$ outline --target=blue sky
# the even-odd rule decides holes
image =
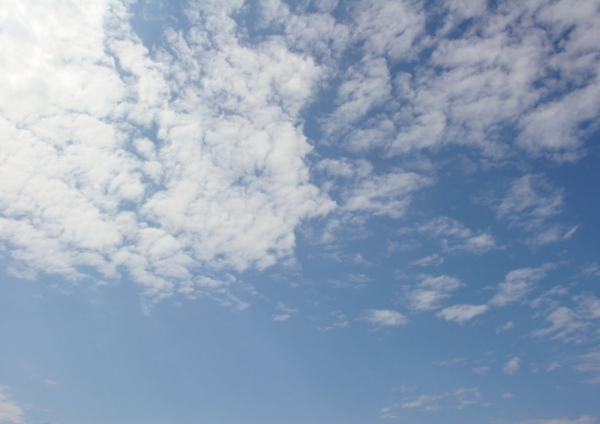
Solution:
[[[0,424],[145,424],[394,423],[590,424],[600,422],[600,148],[600,46],[600,3],[596,1],[339,1],[335,0],[259,1],[77,0],[7,1],[0,6],[0,314]]]

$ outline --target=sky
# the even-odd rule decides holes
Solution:
[[[339,0],[3,0],[0,11],[0,424],[360,424],[383,423],[600,424],[600,0],[533,0]]]

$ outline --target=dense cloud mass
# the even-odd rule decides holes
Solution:
[[[484,155],[499,159],[518,149],[562,161],[579,158],[585,128],[593,128],[598,109],[597,47],[588,36],[599,30],[593,2],[575,9],[563,2],[500,4],[491,12],[482,4],[446,3],[426,12],[421,3],[348,3],[349,21],[338,22],[329,12],[334,6],[319,5],[313,13],[301,14],[276,1],[258,4],[257,28],[276,30],[250,45],[234,15],[246,7],[241,2],[191,3],[185,11],[186,29],[164,29],[162,46],[145,47],[131,27],[131,5],[106,0],[89,7],[73,3],[48,3],[31,10],[11,1],[3,13],[2,70],[7,84],[2,106],[2,231],[16,275],[32,276],[39,271],[79,278],[91,267],[105,279],[128,273],[151,293],[191,292],[204,284],[193,277],[223,269],[263,268],[293,254],[296,227],[304,220],[340,211],[347,222],[351,213],[402,217],[410,203],[410,193],[432,183],[431,171],[410,172],[399,169],[386,173],[328,158],[329,180],[341,174],[349,180],[337,202],[311,180],[311,145],[303,133],[303,112],[332,77],[338,78],[333,111],[322,121],[326,141],[355,152],[381,148],[391,156],[457,144],[476,146]],[[571,234],[557,226],[542,223],[556,213],[562,202],[561,193],[535,194],[545,183],[540,175],[527,175],[516,181],[498,208],[498,216],[531,231],[533,243],[548,243]],[[485,252],[496,244],[488,233],[474,234],[438,220],[420,228],[441,235],[446,248]],[[335,59],[353,52],[353,62],[343,69]],[[399,63],[409,64],[406,71],[391,73]],[[435,33],[427,30],[427,19],[436,21]],[[515,136],[499,137],[509,129]]]
[[[204,283],[193,278],[193,269],[265,267],[292,253],[295,227],[303,219],[328,213],[335,205],[312,184],[305,156],[311,151],[297,114],[311,96],[323,73],[312,59],[292,53],[276,40],[266,42],[256,49],[244,48],[235,37],[235,24],[226,11],[189,10],[190,30],[185,34],[167,31],[168,48],[151,55],[132,31],[126,6],[114,2],[64,11],[50,4],[32,21],[20,16],[18,4],[6,17],[11,25],[1,38],[9,57],[4,57],[5,76],[11,81],[12,95],[3,97],[3,162],[2,237],[11,247],[11,257],[30,274],[35,271],[58,273],[74,278],[81,277],[81,266],[94,267],[104,278],[115,278],[123,269],[152,293],[189,292]],[[206,15],[218,11],[216,21]],[[54,19],[68,19],[57,27]]]

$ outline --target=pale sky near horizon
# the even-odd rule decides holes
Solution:
[[[3,0],[0,13],[0,424],[352,424],[389,423],[594,424],[600,421],[600,0],[533,0],[521,1],[237,0]]]

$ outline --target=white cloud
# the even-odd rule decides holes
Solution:
[[[365,41],[363,48],[366,56],[386,56],[393,62],[402,59],[411,59],[416,53],[413,46],[416,37],[425,31],[425,17],[419,5],[401,2],[387,2],[383,3],[375,0],[367,0],[354,5],[353,15],[355,19],[352,35],[355,42]]]
[[[521,361],[519,357],[514,357],[508,361],[504,367],[503,370],[504,373],[511,376],[515,375],[519,370],[520,369],[520,365],[519,365]]]
[[[291,308],[285,305],[283,302],[280,301],[275,304],[275,309],[281,313],[276,314],[273,316],[273,320],[278,321],[285,321],[291,318],[292,314],[297,313],[298,309]]]
[[[441,306],[441,301],[449,297],[451,292],[456,290],[462,285],[459,280],[453,277],[445,275],[435,277],[428,275],[420,275],[421,282],[412,287],[404,286],[404,295],[408,302],[411,309],[418,311],[425,311],[439,309]]]
[[[423,394],[416,396],[407,396],[398,401],[388,403],[388,405],[381,410],[382,418],[396,418],[399,409],[418,409],[429,412],[436,411],[445,408],[452,407],[457,409],[461,409],[479,403],[482,398],[478,388],[459,388],[454,390],[439,394],[433,395]]]
[[[575,370],[582,373],[591,373],[593,377],[587,380],[589,383],[596,384],[600,384],[600,349],[596,348],[597,349],[592,350],[585,354],[577,355],[576,359],[577,363],[575,366]]]
[[[551,335],[553,339],[557,339],[565,341],[582,341],[582,336],[578,333],[587,327],[587,323],[580,321],[574,311],[566,307],[558,307],[553,310],[546,316],[546,320],[552,324],[550,327],[534,331],[533,335],[540,337]]]
[[[444,398],[444,395],[421,395],[413,399],[405,402],[401,404],[401,408],[404,409],[413,408],[417,408],[423,406],[427,404],[428,406],[424,410],[436,410],[440,407],[436,405],[428,405],[430,404],[435,401]]]
[[[1,185],[4,196],[0,206],[0,239],[11,246],[8,253],[16,263],[14,268],[60,274],[73,278],[84,278],[82,267],[92,267],[108,279],[127,273],[150,294],[160,297],[179,291],[189,294],[196,290],[193,275],[200,269],[209,274],[228,269],[265,268],[292,254],[295,242],[294,230],[302,220],[329,212],[336,206],[311,183],[305,157],[312,150],[300,128],[299,111],[309,101],[323,73],[311,58],[293,53],[276,40],[266,41],[253,49],[238,44],[234,21],[225,14],[206,22],[190,8],[191,28],[186,33],[165,32],[171,54],[158,48],[151,56],[131,30],[128,11],[119,3],[95,2],[93,7],[51,2],[30,9],[8,3],[0,39],[3,52],[2,78],[14,82],[3,88],[2,99],[15,99],[9,103],[0,101]],[[209,15],[214,6],[198,4]],[[226,5],[223,11],[233,11],[240,5]],[[214,36],[214,45],[205,41]]]
[[[391,85],[389,72],[384,58],[367,58],[346,71],[343,82],[338,89],[338,97],[337,101],[339,105],[327,122],[326,130],[329,134],[338,133],[342,128],[347,128],[362,118],[373,108],[387,101],[391,95]]]
[[[407,172],[397,171],[388,174],[371,176],[360,181],[347,193],[343,210],[353,212],[366,212],[376,215],[386,215],[392,218],[399,218],[403,216],[411,200],[410,194],[413,192],[426,186],[432,184],[433,180],[429,177],[412,172]]]
[[[578,225],[566,230],[562,225],[547,222],[561,213],[564,200],[563,191],[555,188],[541,175],[528,174],[513,181],[507,193],[497,208],[497,218],[508,220],[511,224],[519,227],[532,234],[527,241],[535,245],[542,245],[568,239],[577,231]]]
[[[598,422],[596,418],[588,415],[579,417],[578,419],[571,420],[567,418],[543,419],[532,420],[520,421],[515,422],[514,424],[594,424]]]
[[[417,231],[428,234],[439,240],[444,250],[449,252],[459,250],[463,250],[478,254],[484,253],[496,247],[496,243],[493,237],[487,232],[479,232],[475,233],[466,227],[461,223],[448,217],[443,216],[434,219],[418,227]]]
[[[477,366],[472,368],[474,372],[481,375],[485,375],[489,373],[491,369],[489,366]]]
[[[565,306],[561,306],[559,301],[552,301],[550,296],[557,294],[560,295],[565,294],[555,288],[547,292],[534,302],[532,302],[532,306],[536,307],[540,306],[543,302],[549,303],[545,312],[545,320],[551,323],[550,327],[537,330],[532,333],[536,336],[541,337],[551,336],[552,339],[567,342],[583,343],[589,339],[589,332],[593,327],[593,321],[600,318],[600,300],[594,296],[589,294],[580,295],[572,297],[575,306],[572,308]]]
[[[334,318],[334,322],[326,326],[319,326],[318,329],[320,331],[329,331],[338,328],[344,328],[348,327],[349,323],[348,323],[346,315],[340,311],[333,311],[329,314]]]
[[[514,322],[512,321],[510,321],[505,324],[498,327],[497,326],[496,333],[499,333],[507,331],[513,328],[514,328]]]
[[[460,324],[470,320],[476,316],[483,314],[489,310],[489,306],[485,305],[476,305],[463,304],[459,305],[454,305],[450,307],[444,309],[435,315],[448,321],[454,321]]]
[[[582,271],[583,275],[600,277],[600,265],[597,263],[593,263],[589,265],[588,265],[582,269]]]
[[[367,313],[364,318],[367,321],[375,325],[380,326],[395,326],[404,325],[409,322],[408,318],[402,314],[396,311],[392,310],[376,310],[372,309],[367,311]]]
[[[534,286],[538,281],[546,276],[547,270],[551,268],[551,265],[547,265],[537,268],[525,268],[512,271],[508,273],[503,283],[498,286],[499,291],[494,296],[489,303],[493,306],[497,306],[501,307],[514,302],[520,301]]]
[[[291,316],[290,314],[278,314],[273,317],[273,320],[278,321],[284,321],[288,320]]]
[[[4,386],[0,386],[0,423],[15,424],[24,424],[24,412],[17,402],[14,401],[10,395],[8,387]]]
[[[432,254],[434,255],[429,255],[417,260],[412,261],[411,263],[412,265],[421,266],[436,266],[440,265],[444,262],[444,258],[437,254]]]
[[[502,393],[502,398],[505,399],[509,399],[513,397],[514,397],[514,395],[510,393],[504,393],[503,395]]]

